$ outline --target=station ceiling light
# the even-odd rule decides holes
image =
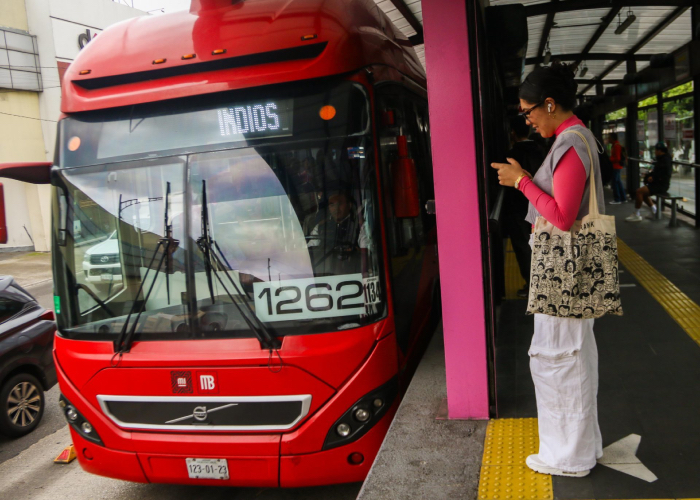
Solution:
[[[626,20],[623,22],[621,22],[621,14],[618,14],[618,26],[615,31],[616,35],[622,34],[636,19],[636,17],[630,9],[628,11]]]
[[[551,61],[552,54],[549,45],[549,40],[548,38],[546,45],[546,51],[544,56],[543,65],[548,65]]]
[[[584,60],[583,66],[581,69],[579,76],[582,78],[585,76],[588,70],[587,66]]]

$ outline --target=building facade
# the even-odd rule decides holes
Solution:
[[[0,162],[53,161],[56,137],[56,123],[60,115],[61,79],[65,70],[81,49],[103,30],[112,24],[147,13],[109,0],[3,0],[0,12]],[[50,186],[26,184],[4,178],[3,187],[8,240],[6,244],[0,244],[0,251],[34,250],[50,251]]]

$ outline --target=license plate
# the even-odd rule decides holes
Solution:
[[[198,479],[210,479],[229,480],[229,475],[228,465],[226,459],[206,459],[186,458],[186,462],[188,471],[189,478]]]
[[[112,274],[104,273],[101,276],[101,280],[104,281],[110,282],[113,281],[113,276]]]

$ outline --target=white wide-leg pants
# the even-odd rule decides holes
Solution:
[[[535,387],[537,404],[540,447],[538,457],[546,465],[570,472],[588,470],[595,467],[596,459],[602,457],[602,439],[597,419],[598,355],[593,330],[594,319],[561,318],[540,314],[534,314],[534,334],[529,352],[531,372]]]

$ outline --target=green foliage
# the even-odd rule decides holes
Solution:
[[[667,91],[662,94],[664,99],[666,99],[685,94],[693,92],[693,80],[684,84],[678,86]]]
[[[613,121],[626,118],[627,114],[627,110],[626,108],[622,108],[620,109],[610,113],[606,114],[605,119],[607,121]]]
[[[656,95],[647,98],[643,100],[638,103],[638,107],[642,107],[654,105],[658,104],[658,99]]]

